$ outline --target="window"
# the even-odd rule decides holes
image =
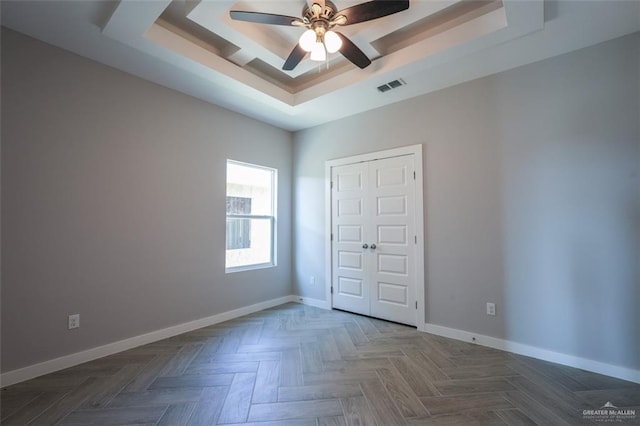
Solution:
[[[226,271],[229,272],[275,266],[275,252],[276,170],[265,167],[227,160],[226,219]]]

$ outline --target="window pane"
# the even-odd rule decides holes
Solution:
[[[250,248],[251,233],[251,224],[249,220],[229,218],[228,217],[226,225],[226,250],[233,250]]]
[[[272,259],[272,228],[272,219],[258,219],[236,218],[227,217],[227,238],[226,267],[231,268],[249,265],[271,263]]]
[[[238,197],[226,196],[226,214],[251,214],[251,198],[243,197]]]
[[[249,200],[245,206],[249,204],[250,212],[229,212],[229,201],[227,204],[227,213],[261,215],[273,215],[273,201],[272,186],[274,170],[227,162],[227,198],[244,198]]]

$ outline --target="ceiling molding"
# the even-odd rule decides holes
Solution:
[[[640,2],[544,2],[540,0],[411,0],[410,10],[340,29],[373,60],[371,66],[361,70],[338,54],[332,55],[322,66],[305,58],[291,73],[280,68],[302,32],[302,28],[254,24],[230,20],[229,9],[250,10],[299,16],[305,1],[294,0],[211,0],[205,1],[165,0],[143,1],[136,0],[77,2],[62,1],[26,2],[8,0],[1,3],[3,25],[55,45],[160,84],[289,130],[299,130],[396,102],[476,78],[563,53],[640,30]],[[407,84],[383,94],[375,88],[398,78]],[[335,0],[339,9],[361,3],[355,0]]]

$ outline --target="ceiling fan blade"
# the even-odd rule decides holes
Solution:
[[[231,10],[230,15],[231,19],[242,21],[264,24],[289,26],[294,25],[294,22],[300,21],[300,18],[289,16],[257,12],[241,11]]]
[[[362,50],[355,45],[352,41],[342,34],[336,31],[336,33],[342,41],[342,45],[340,49],[339,48],[340,53],[357,66],[362,69],[366,68],[367,66],[371,64],[371,60],[366,56]]]
[[[296,44],[294,48],[285,62],[283,66],[283,70],[290,71],[294,69],[301,61],[305,56],[307,52],[301,48],[299,44]]]
[[[409,8],[409,0],[374,0],[363,3],[347,8],[336,13],[336,17],[341,15],[346,17],[346,23],[342,25],[349,25],[369,21],[403,11]]]

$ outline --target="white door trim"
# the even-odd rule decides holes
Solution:
[[[424,331],[425,319],[425,290],[426,286],[424,260],[425,244],[423,199],[424,195],[423,186],[423,169],[422,144],[408,146],[331,160],[325,161],[325,285],[325,299],[329,308],[332,308],[332,297],[331,293],[332,279],[332,253],[331,234],[332,230],[331,215],[331,184],[332,168],[337,166],[413,154],[415,159],[415,170],[416,174],[415,187],[415,223],[417,240],[416,249],[416,293],[418,304],[416,323],[418,330]]]

